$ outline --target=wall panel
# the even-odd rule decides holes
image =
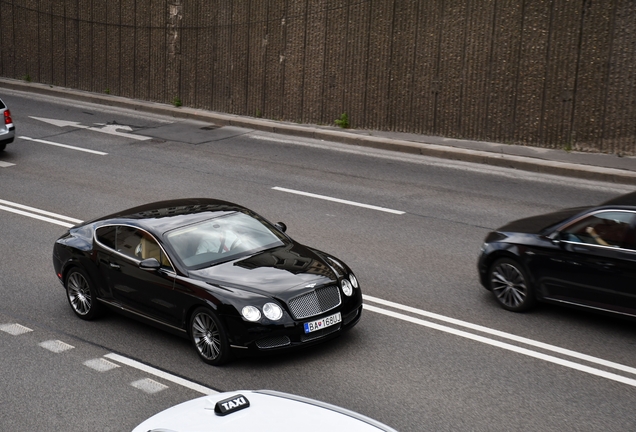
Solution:
[[[178,97],[185,106],[272,119],[331,125],[345,111],[353,128],[399,131],[563,149],[636,155],[636,1],[627,0],[262,0],[5,0],[0,11],[0,76],[31,80],[49,84],[172,104]]]

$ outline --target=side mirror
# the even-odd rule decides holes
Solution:
[[[159,262],[156,258],[149,258],[142,260],[139,264],[139,268],[143,270],[150,271],[155,271],[160,269],[161,268],[161,264]]]
[[[559,245],[561,242],[562,238],[561,233],[557,231],[557,232],[554,233],[550,235],[551,242],[555,245]]]
[[[282,232],[286,232],[287,228],[286,224],[282,222],[277,222],[274,226]]]

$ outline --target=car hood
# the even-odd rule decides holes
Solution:
[[[563,222],[578,214],[587,208],[580,207],[567,209],[556,212],[521,219],[513,221],[497,229],[497,231],[507,233],[511,232],[518,233],[539,234],[543,234],[562,222]]]
[[[250,256],[190,272],[190,277],[198,279],[216,285],[232,288],[238,288],[265,295],[279,295],[289,291],[301,290],[308,287],[337,282],[338,276],[333,265],[321,253],[296,243],[267,250]]]

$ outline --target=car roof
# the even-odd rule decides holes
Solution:
[[[206,198],[187,198],[149,203],[124,210],[89,221],[83,225],[90,224],[103,225],[107,223],[120,224],[127,224],[140,227],[158,234],[162,234],[173,229],[203,220],[209,219],[232,212],[242,212],[254,215],[252,211],[240,205],[225,201]]]
[[[268,390],[241,390],[234,392],[220,393],[191,400],[167,409],[148,419],[135,428],[133,432],[145,432],[152,430],[188,432],[193,431],[201,432],[208,431],[220,432],[246,430],[258,430],[284,432],[295,432],[301,430],[305,432],[317,432],[347,430],[353,430],[363,432],[396,432],[391,428],[366,416],[332,405],[311,399],[285,393]],[[225,413],[217,405],[228,403],[235,408]],[[237,401],[236,405],[231,401]]]

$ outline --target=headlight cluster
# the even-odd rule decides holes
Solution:
[[[359,284],[357,279],[352,273],[348,275],[348,279],[343,279],[341,283],[341,287],[343,292],[346,296],[352,296],[354,288],[359,288]]]
[[[270,320],[275,321],[279,320],[283,317],[283,312],[282,308],[278,305],[270,302],[263,305],[262,310],[263,315]],[[242,316],[247,320],[253,322],[260,320],[261,316],[261,312],[258,307],[252,306],[245,306],[241,312]]]

